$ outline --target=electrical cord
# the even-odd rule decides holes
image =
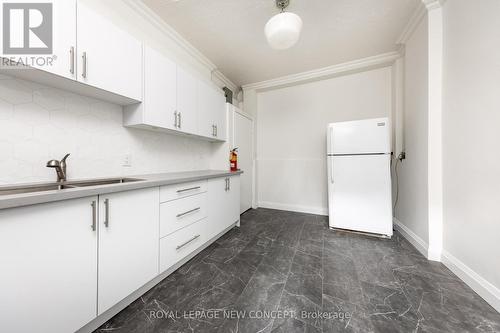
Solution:
[[[398,171],[398,167],[400,160],[399,158],[396,158],[396,162],[394,166],[394,172],[396,184],[396,190],[395,199],[393,207],[393,214],[395,214],[395,212],[399,199],[399,182]]]

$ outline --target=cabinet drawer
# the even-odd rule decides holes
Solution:
[[[164,237],[197,221],[207,217],[206,197],[206,193],[201,193],[199,194],[175,200],[160,204],[160,237]]]
[[[160,272],[163,272],[193,252],[210,239],[208,220],[207,219],[203,219],[187,227],[160,239]]]
[[[192,182],[174,185],[160,187],[160,202],[165,202],[185,197],[195,194],[202,193],[206,192],[207,188],[207,181]]]

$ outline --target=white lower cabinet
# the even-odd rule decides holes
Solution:
[[[203,219],[180,230],[168,236],[164,237],[160,240],[160,272],[163,272],[196,250],[211,238],[211,230],[214,228],[209,223],[208,219]]]
[[[239,221],[239,209],[240,187],[240,181],[239,176],[235,177],[230,177],[213,179],[208,182],[208,191],[210,194],[208,197],[208,214],[211,225],[217,226],[216,230],[220,232],[231,225]]]
[[[149,188],[17,208],[0,210],[0,332],[19,333],[43,332],[58,333],[74,332],[91,322],[124,299],[197,250],[239,220],[239,176],[227,177],[175,185]]]
[[[206,193],[199,194],[180,199],[167,202],[160,205],[160,237],[164,237],[197,221],[206,217],[207,217],[206,197]]]
[[[91,204],[97,204],[97,197],[84,198],[4,210],[0,211],[0,331],[12,333],[23,332],[42,332],[61,333],[74,332],[96,317],[97,309],[97,230],[93,230],[93,216],[95,212]]]
[[[159,232],[159,187],[110,194],[99,197],[99,217],[98,296],[98,311],[99,315],[148,282],[158,274]]]

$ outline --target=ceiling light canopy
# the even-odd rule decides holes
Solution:
[[[281,13],[274,16],[268,21],[265,27],[265,33],[268,43],[273,49],[282,50],[287,49],[293,46],[298,42],[301,32],[303,23],[301,18],[296,14],[288,12],[284,12],[284,10],[289,4],[289,0],[276,0],[277,7],[281,9]]]

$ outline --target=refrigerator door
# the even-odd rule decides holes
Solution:
[[[390,135],[391,127],[388,118],[379,118],[357,121],[343,122],[330,124],[328,130],[328,155],[357,154],[390,153],[391,149]]]
[[[390,169],[390,155],[364,155],[360,156],[331,156],[328,161],[329,175],[329,213],[330,227],[392,236],[392,203]]]

